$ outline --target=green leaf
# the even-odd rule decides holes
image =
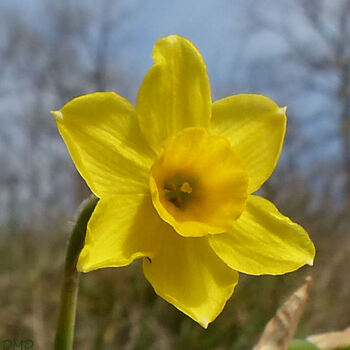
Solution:
[[[290,344],[288,348],[288,350],[320,350],[320,348],[313,344],[305,340],[298,339],[294,339]]]

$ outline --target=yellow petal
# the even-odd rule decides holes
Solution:
[[[165,221],[172,225],[179,234],[189,237],[196,237],[225,232],[231,228],[234,222],[241,214],[244,209],[247,196],[247,177],[241,157],[232,148],[227,140],[223,137],[211,134],[204,129],[198,128],[186,128],[165,141],[163,151],[153,165],[151,170],[150,185],[153,203],[159,214]]]
[[[239,152],[245,162],[247,172],[249,177],[248,190],[248,194],[256,191],[269,177],[273,171],[277,163],[282,147],[285,133],[286,123],[285,108],[281,108],[274,102],[270,99],[262,95],[246,94],[232,96],[216,101],[213,105],[211,125],[212,132],[227,137],[234,149]]]
[[[238,282],[238,273],[227,266],[217,257],[210,247],[206,238],[184,238],[169,229],[164,236],[163,244],[160,253],[150,261],[144,258],[143,267],[145,276],[152,285],[156,293],[184,313],[199,323],[205,328],[218,316],[224,307],[226,302],[232,294],[235,286]]]
[[[164,139],[186,127],[197,126],[207,128],[209,124],[211,109],[210,87],[205,64],[200,54],[193,44],[186,39],[176,35],[171,35],[157,41],[153,50],[154,65],[149,70],[139,90],[137,101],[137,112],[141,129],[152,148],[158,150]]]
[[[212,247],[218,256],[222,259],[232,268],[238,271],[253,275],[270,274],[274,275],[287,273],[293,271],[306,264],[312,265],[315,253],[315,248],[306,231],[299,225],[293,222],[287,217],[281,214],[273,204],[267,200],[261,197],[250,195],[248,198],[246,209],[234,225],[230,232],[209,237],[209,242]]]
[[[104,199],[100,199],[88,224],[84,248],[80,254],[77,267],[80,271],[85,272],[106,267],[111,267],[124,266],[130,263],[137,258],[146,256],[152,258],[158,251],[161,245],[162,239],[161,232],[169,226],[161,220],[154,209],[149,194],[145,195],[121,195]]]
[[[55,118],[59,131],[65,142],[76,167],[91,189],[98,197],[123,193],[143,193],[148,186],[148,174],[152,161],[153,153],[148,146],[139,129],[134,107],[125,99],[112,92],[89,94],[76,98],[69,102],[59,111],[52,112]]]

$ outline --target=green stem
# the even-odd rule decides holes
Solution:
[[[77,298],[79,282],[79,273],[76,268],[77,261],[84,244],[86,232],[87,224],[93,212],[98,201],[97,197],[92,197],[83,203],[81,212],[71,234],[66,253],[64,272],[63,282],[61,294],[60,306],[55,341],[55,350],[70,350],[73,348],[74,334],[75,319]]]

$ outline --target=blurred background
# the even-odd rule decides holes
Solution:
[[[243,275],[234,295],[216,321],[205,330],[157,296],[143,276],[139,261],[126,268],[99,270],[82,276],[77,318],[76,349],[222,349],[239,350],[250,349],[257,340],[264,326],[287,296],[311,273],[315,284],[297,333],[299,337],[325,331],[342,329],[350,325],[350,231],[350,0],[344,0],[233,0],[179,0],[175,1],[109,0],[0,0],[0,339],[33,339],[36,349],[51,349],[54,336],[66,243],[79,203],[90,194],[73,165],[49,111],[60,107],[71,98],[88,92],[113,90],[135,102],[139,85],[152,62],[151,55],[153,44],[159,37],[175,33],[185,36],[195,43],[206,61],[214,100],[237,93],[250,92],[265,94],[282,106],[288,105],[288,127],[284,150],[276,171],[259,193],[275,203],[281,211],[303,225],[309,232],[317,248],[315,265],[284,276],[251,277]]]

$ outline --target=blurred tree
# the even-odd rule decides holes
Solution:
[[[115,90],[127,94],[131,81],[124,78],[125,73],[118,63],[118,46],[125,44],[126,37],[118,33],[120,26],[125,25],[129,16],[134,12],[134,1],[121,3],[109,0],[103,0],[99,2],[65,0],[58,2],[45,0],[40,4],[36,3],[38,14],[46,23],[36,22],[22,13],[11,9],[0,11],[0,26],[2,30],[0,48],[0,76],[4,76],[0,83],[0,119],[6,127],[0,131],[0,161],[8,166],[2,168],[0,191],[8,199],[0,205],[1,209],[6,207],[6,217],[10,220],[6,227],[14,227],[14,217],[16,222],[36,230],[42,230],[55,223],[54,218],[68,211],[82,201],[90,192],[84,182],[73,167],[48,110],[58,108],[75,96],[90,92],[102,90]],[[17,159],[17,165],[9,158]]]
[[[298,107],[299,118],[293,108],[289,110],[289,122],[283,160],[279,168],[287,177],[298,178],[294,186],[288,186],[288,182],[283,176],[284,192],[288,196],[288,188],[295,190],[297,185],[306,181],[304,190],[310,193],[303,199],[309,202],[306,207],[317,207],[322,211],[338,215],[338,226],[350,219],[349,213],[350,207],[350,33],[350,0],[336,0],[331,3],[325,0],[299,0],[292,2],[286,1],[274,2],[267,0],[256,6],[251,6],[252,35],[256,38],[262,31],[278,38],[282,49],[279,55],[267,55],[253,59],[251,72],[253,84],[266,84],[265,89],[269,90],[276,99]],[[265,189],[271,192],[274,182],[281,184],[276,175]],[[266,8],[270,8],[269,14],[263,14]],[[339,152],[333,152],[335,143]],[[257,70],[259,75],[262,79],[257,79]],[[338,187],[342,181],[343,188]]]
[[[298,1],[298,5],[308,24],[315,33],[313,40],[323,41],[326,48],[321,55],[315,55],[314,44],[306,45],[301,42],[290,32],[284,32],[284,36],[296,58],[310,70],[314,75],[319,74],[325,74],[334,75],[336,79],[334,94],[339,102],[339,132],[342,148],[342,166],[345,177],[344,191],[346,204],[346,211],[350,210],[350,25],[349,21],[350,15],[350,1],[346,0],[337,1],[330,4],[326,1],[310,0],[312,1]],[[322,86],[318,87],[313,88],[322,90]],[[330,92],[329,89],[325,89],[326,94]]]

